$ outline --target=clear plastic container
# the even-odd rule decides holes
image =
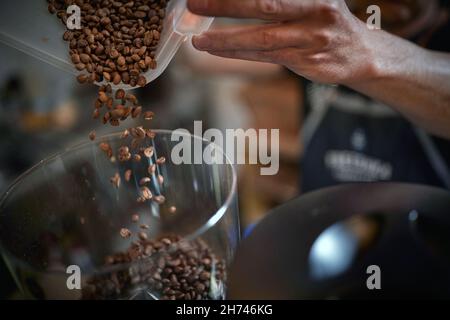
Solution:
[[[139,179],[147,175],[147,168],[155,159],[148,159],[135,163],[111,162],[100,149],[97,142],[91,142],[71,148],[60,154],[43,161],[22,175],[5,194],[0,201],[0,251],[24,298],[41,299],[165,299],[163,295],[176,295],[176,299],[187,299],[179,295],[190,292],[189,286],[199,286],[198,279],[204,280],[201,297],[191,294],[189,299],[223,299],[226,295],[226,274],[239,240],[239,224],[237,200],[237,181],[234,167],[228,159],[222,164],[173,164],[170,155],[182,137],[191,144],[192,150],[198,145],[200,155],[213,144],[197,137],[157,130],[155,139],[144,143],[155,147],[155,157],[166,156],[167,162],[156,170],[164,176],[162,187],[153,177],[149,187],[154,195],[161,193],[165,195],[166,201],[162,206],[154,202],[137,203],[136,199],[140,189]],[[153,250],[140,259],[105,265],[106,257],[118,253],[126,252],[137,238],[141,223],[148,225],[148,240],[177,234],[182,239],[159,252]],[[81,288],[69,288],[67,284],[70,276],[67,272],[69,266],[80,267]],[[108,179],[117,172],[123,173],[127,169],[133,170],[130,182],[122,181],[120,188],[114,188]],[[106,141],[116,150],[124,143],[119,134],[98,138],[98,141]],[[179,293],[168,293],[167,279],[172,278],[175,271],[181,288]],[[204,259],[205,248],[210,249],[209,261],[192,267],[192,263],[187,264],[187,258]],[[133,233],[130,238],[125,239],[120,236],[120,228],[127,228]],[[132,214],[139,214],[139,222],[132,222]],[[122,280],[111,289],[111,281],[117,282],[117,277]],[[176,212],[170,211],[170,206],[176,206]],[[171,265],[174,259],[180,259],[179,263]],[[208,279],[200,279],[205,271]],[[218,156],[225,155],[217,148]],[[175,266],[182,268],[176,272]]]
[[[66,30],[59,19],[48,12],[46,2],[33,0],[14,0],[3,4],[0,14],[0,41],[21,51],[75,75],[79,73],[75,68],[70,60],[68,44],[61,38]],[[148,83],[160,76],[167,67],[182,43],[194,35],[199,34],[208,29],[214,18],[197,16],[187,10],[186,0],[170,0],[166,12],[166,17],[164,23],[164,28],[156,55],[157,69],[147,71],[144,75]],[[121,84],[117,88],[131,89],[131,86]]]

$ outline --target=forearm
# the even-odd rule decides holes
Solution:
[[[373,34],[367,39],[376,45],[371,61],[373,71],[364,79],[353,83],[349,82],[348,86],[388,105],[397,110],[414,123],[422,127],[433,134],[450,139],[450,54],[434,52],[423,49],[411,43],[381,31],[366,31]]]

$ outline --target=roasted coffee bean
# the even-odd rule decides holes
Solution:
[[[138,80],[137,81],[137,85],[141,87],[144,87],[145,86],[147,82],[145,77],[143,76],[139,76]]]
[[[138,154],[134,154],[133,156],[133,160],[138,163],[141,161],[141,156]]]
[[[132,55],[131,58],[133,60],[136,62],[140,61],[140,59],[141,59],[139,55],[135,53],[135,54]]]
[[[107,17],[103,17],[102,19],[101,17],[100,23],[105,26],[105,25],[109,25],[111,23],[111,19]]]
[[[142,128],[144,127],[139,127],[135,128],[136,137],[140,139],[144,139],[146,137],[146,133],[145,129]]]
[[[141,140],[139,139],[134,138],[131,142],[131,149],[135,150],[136,149],[138,148],[141,142]]]
[[[134,138],[137,138],[137,133],[136,128],[130,128],[129,131],[130,131],[130,135]]]
[[[151,175],[155,174],[156,170],[156,166],[157,165],[153,164],[149,166],[148,169],[148,173]]]
[[[135,105],[136,105],[138,101],[135,95],[131,94],[126,94],[125,99],[131,103]]]
[[[114,256],[107,256],[105,259],[105,264],[107,265],[111,265],[115,263],[115,259]]]
[[[149,188],[144,186],[144,187],[141,188],[141,195],[145,200],[149,200],[153,197],[151,192]]]
[[[87,47],[88,45],[88,44],[87,40],[83,39],[81,39],[77,41],[77,46],[82,49],[83,48]]]
[[[110,149],[110,148],[109,144],[108,144],[104,142],[101,142],[99,146],[101,150],[106,152],[106,151]]]
[[[146,134],[148,138],[153,139],[155,138],[156,134],[155,132],[149,129],[149,130],[146,131]]]
[[[129,149],[128,146],[121,146],[119,149],[119,154],[125,154],[129,153]]]
[[[153,198],[153,199],[156,203],[160,205],[164,204],[166,200],[164,196],[162,195],[158,195],[154,197]]]
[[[110,73],[106,72],[103,72],[103,74],[104,80],[109,82],[110,80],[111,82],[111,77]]]
[[[113,84],[116,85],[120,84],[121,80],[121,77],[119,73],[115,73],[112,79]]]
[[[165,157],[161,157],[157,159],[156,162],[158,165],[161,165],[165,163],[166,161]]]
[[[131,152],[130,154],[129,149],[127,146],[123,146],[119,148],[118,153],[119,161],[121,162],[125,162],[130,160],[131,158]]]
[[[130,230],[125,228],[122,228],[120,231],[120,236],[123,238],[127,238],[131,237],[132,234]]]
[[[117,120],[123,117],[124,113],[125,113],[123,109],[116,109],[111,112],[111,117],[116,120]]]
[[[122,89],[120,89],[116,91],[115,98],[119,100],[125,99],[124,98],[126,94],[124,90]]]
[[[124,110],[124,113],[121,119],[123,121],[125,121],[130,116],[131,112],[131,107],[124,107],[123,112]]]
[[[140,203],[145,203],[147,200],[144,198],[140,196],[137,198],[137,202]]]
[[[113,105],[113,99],[110,97],[109,97],[106,103],[106,105],[108,109],[112,109]]]
[[[145,177],[141,179],[139,183],[142,187],[143,186],[151,182],[151,178],[147,177]]]
[[[48,10],[51,14],[55,14],[57,11],[57,10],[53,4],[49,4],[48,6]]]
[[[139,68],[143,71],[146,71],[148,69],[147,65],[146,65],[144,60],[140,60],[138,63]]]
[[[129,135],[129,131],[128,130],[124,130],[121,135],[120,138],[124,139],[128,137]]]
[[[80,63],[81,62],[80,57],[78,54],[72,54],[71,57],[72,62],[76,65]]]
[[[117,188],[121,187],[120,186],[121,180],[119,173],[116,173],[110,180],[114,187],[115,186]]]
[[[201,273],[199,277],[199,279],[205,281],[205,280],[209,280],[211,278],[211,274],[208,272],[205,271]]]
[[[136,107],[135,106],[132,110],[132,118],[136,118],[140,116],[142,112],[142,107],[140,106]]]
[[[143,152],[146,157],[148,158],[152,158],[154,153],[154,151],[153,147],[147,147],[149,148],[145,148]]]
[[[110,112],[106,112],[104,115],[102,120],[103,124],[105,124],[109,122],[111,118]]]
[[[110,58],[114,60],[115,59],[119,58],[120,56],[120,54],[118,50],[116,49],[112,49],[109,54]]]
[[[134,13],[134,17],[138,18],[139,19],[143,19],[147,16],[146,12],[142,11],[137,11],[135,12]]]
[[[81,54],[79,55],[81,56],[79,56],[82,63],[86,64],[90,63],[91,59],[88,54],[83,54],[85,53]]]
[[[83,84],[87,82],[88,80],[88,76],[85,74],[81,74],[77,76],[77,79],[80,84]]]
[[[168,245],[172,244],[172,243],[171,239],[170,239],[166,237],[165,237],[161,239],[161,242],[166,245]]]
[[[94,104],[94,106],[97,110],[98,109],[102,108],[103,104],[103,102],[102,102],[98,99],[97,98]]]
[[[100,102],[105,103],[107,102],[109,98],[108,97],[105,92],[99,92],[98,96],[98,100],[100,100]]]
[[[173,214],[176,213],[177,209],[175,206],[171,206],[170,208],[169,206],[169,213]]]
[[[154,116],[154,113],[150,111],[146,111],[148,112],[144,112],[144,119],[148,121],[152,120]]]
[[[128,72],[123,72],[121,76],[122,76],[122,80],[124,84],[129,84],[130,82],[130,77]]]
[[[83,63],[79,63],[75,65],[75,67],[78,71],[82,71],[82,70],[86,69],[86,65]]]
[[[132,172],[131,170],[126,170],[124,174],[124,178],[126,182],[129,182],[131,180]]]
[[[144,241],[148,239],[148,237],[147,233],[142,231],[143,232],[139,232],[138,236],[140,240],[143,240]]]
[[[93,73],[94,72],[94,68],[92,64],[90,63],[88,63],[84,66],[86,66],[86,71],[90,73],[91,75],[92,81],[96,81],[99,80],[98,75]]]
[[[153,59],[150,63],[149,68],[153,70],[157,68],[157,62],[154,60]]]
[[[101,44],[100,44],[96,47],[94,52],[97,57],[98,57],[103,54],[105,49],[103,45]],[[101,59],[100,60],[101,62]]]

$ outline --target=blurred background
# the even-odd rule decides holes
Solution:
[[[168,129],[186,128],[192,130],[194,121],[203,120],[203,129],[214,128],[224,129],[249,128],[280,129],[280,170],[278,176],[260,176],[258,166],[239,166],[239,198],[242,230],[261,219],[270,209],[300,194],[300,161],[303,150],[301,133],[304,113],[304,86],[301,78],[278,66],[217,58],[198,52],[187,42],[162,76],[145,87],[134,92],[146,110],[154,111],[156,115],[153,123],[155,128]],[[98,87],[90,85],[79,85],[74,76],[0,43],[0,108],[0,195],[4,192],[10,183],[26,170],[41,160],[70,146],[88,140],[88,133],[95,128],[98,136],[117,130],[91,119]],[[401,35],[403,26],[419,14],[421,9],[415,5],[422,1],[392,1],[402,3],[411,9],[389,10],[389,1],[348,1],[358,15],[364,19],[368,2],[385,6],[382,23]],[[0,297],[9,297],[14,287],[13,282],[8,278],[6,268],[0,263]],[[215,25],[223,25],[237,23],[233,20],[221,19]]]

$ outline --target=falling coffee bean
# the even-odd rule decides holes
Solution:
[[[177,209],[175,206],[171,206],[170,208],[169,206],[169,213],[173,214],[176,213]]]
[[[116,173],[110,180],[113,185],[117,188],[121,187],[120,186],[121,180],[119,173]]]
[[[125,228],[122,228],[120,231],[120,236],[123,238],[127,238],[131,237],[132,234],[130,230]]]
[[[131,180],[132,172],[131,170],[126,170],[124,174],[124,178],[126,182],[129,182]]]

